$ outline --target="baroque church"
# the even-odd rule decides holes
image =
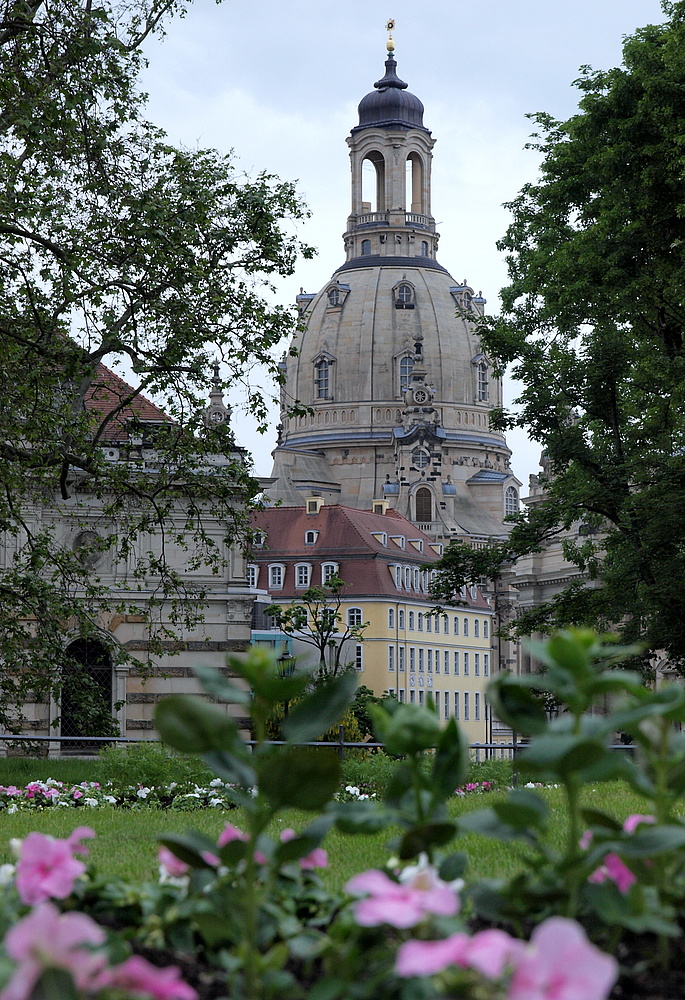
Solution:
[[[438,260],[438,235],[431,205],[431,168],[434,139],[424,122],[424,105],[398,76],[391,35],[384,74],[359,104],[359,121],[347,139],[351,164],[351,207],[344,236],[345,260],[318,294],[298,294],[297,303],[302,323],[296,354],[286,356],[281,418],[269,496],[287,506],[303,505],[308,497],[318,497],[329,503],[369,510],[393,509],[445,544],[455,537],[476,544],[507,533],[504,517],[518,510],[520,484],[510,468],[511,453],[502,434],[489,427],[490,410],[502,404],[502,386],[480,348],[477,328],[486,300],[465,281],[457,282]],[[296,399],[308,409],[304,415],[287,415]],[[373,191],[366,192],[365,179],[371,171]]]

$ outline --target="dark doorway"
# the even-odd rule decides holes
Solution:
[[[62,737],[74,737],[118,735],[118,726],[112,715],[112,662],[109,650],[103,643],[96,640],[84,638],[71,643],[66,651],[61,698],[60,720]],[[84,742],[78,739],[70,740],[61,743],[61,751],[96,752],[104,744]]]

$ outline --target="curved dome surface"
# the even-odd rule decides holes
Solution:
[[[407,84],[397,77],[395,60],[391,55],[386,61],[386,75],[374,84],[375,90],[364,97],[358,106],[359,118],[359,127],[378,126],[401,126],[411,128],[425,128],[423,121],[424,105],[418,98],[407,90]]]

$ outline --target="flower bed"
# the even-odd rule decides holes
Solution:
[[[466,790],[468,750],[453,719],[442,728],[430,705],[392,705],[376,709],[377,733],[398,763],[381,800],[350,784],[341,797],[338,759],[300,746],[329,728],[344,710],[357,678],[346,674],[300,700],[284,724],[286,744],[280,748],[259,741],[253,752],[242,743],[234,723],[214,703],[173,695],[159,705],[156,723],[163,737],[179,752],[198,753],[216,770],[228,799],[243,808],[244,830],[228,823],[216,841],[195,832],[161,837],[159,882],[137,885],[99,878],[80,857],[91,831],[82,827],[61,841],[34,832],[16,845],[17,869],[5,866],[0,910],[5,954],[0,960],[0,1000],[129,1000],[305,1000],[606,1000],[681,997],[685,966],[681,928],[685,922],[685,825],[675,809],[685,790],[685,739],[672,723],[685,721],[685,690],[677,685],[648,691],[634,674],[612,669],[619,653],[586,632],[560,635],[534,651],[549,669],[534,682],[559,700],[566,710],[550,723],[527,679],[502,674],[492,682],[488,693],[498,717],[529,738],[519,762],[530,783],[483,808],[451,820],[445,804],[456,788],[482,795],[483,783]],[[349,835],[398,829],[386,867],[359,872],[339,892],[326,890],[318,871],[327,861],[322,842],[332,826]],[[249,681],[255,695],[248,701],[256,733],[262,732],[275,703],[302,693],[308,680],[298,675],[283,678],[259,650],[245,660],[231,659],[230,667]],[[525,845],[529,864],[510,881],[469,881],[468,859],[454,841],[470,833]],[[628,782],[645,807],[623,821],[581,805],[582,786],[619,779]],[[547,841],[548,807],[535,788],[541,781],[557,784],[566,797],[567,838],[560,851]],[[305,827],[269,836],[275,818],[293,806],[313,815]],[[635,763],[609,750],[618,728],[633,735],[642,752]],[[246,705],[244,693],[223,676],[202,677],[214,695]],[[610,716],[595,716],[588,710],[610,690],[618,700]]]

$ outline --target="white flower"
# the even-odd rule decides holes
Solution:
[[[151,789],[147,787],[141,787],[137,790],[136,794],[140,799],[146,799],[150,793]]]
[[[7,812],[8,815],[12,815],[18,811],[18,807],[16,805],[12,805],[8,807]]]
[[[116,805],[117,801],[115,797],[111,795],[105,795],[104,798],[106,802],[112,805]]]
[[[11,884],[15,875],[15,866],[12,864],[7,863],[0,865],[0,886],[6,886]]]
[[[214,788],[223,786],[223,782],[221,778],[216,778],[211,780],[209,784],[209,787]]]
[[[98,802],[97,799],[88,797],[84,799],[84,804],[92,808],[98,806]]]
[[[22,841],[20,838],[11,838],[9,842],[10,849],[15,858],[19,859],[21,855]]]
[[[213,798],[209,800],[209,805],[213,807],[221,807],[224,805],[224,801],[219,798]]]
[[[403,884],[410,884],[412,888],[417,889],[431,890],[443,886],[447,886],[457,893],[464,887],[464,879],[457,879],[446,883],[439,876],[436,868],[430,864],[426,853],[420,853],[418,860],[418,864],[404,867],[399,874],[399,881]]]

